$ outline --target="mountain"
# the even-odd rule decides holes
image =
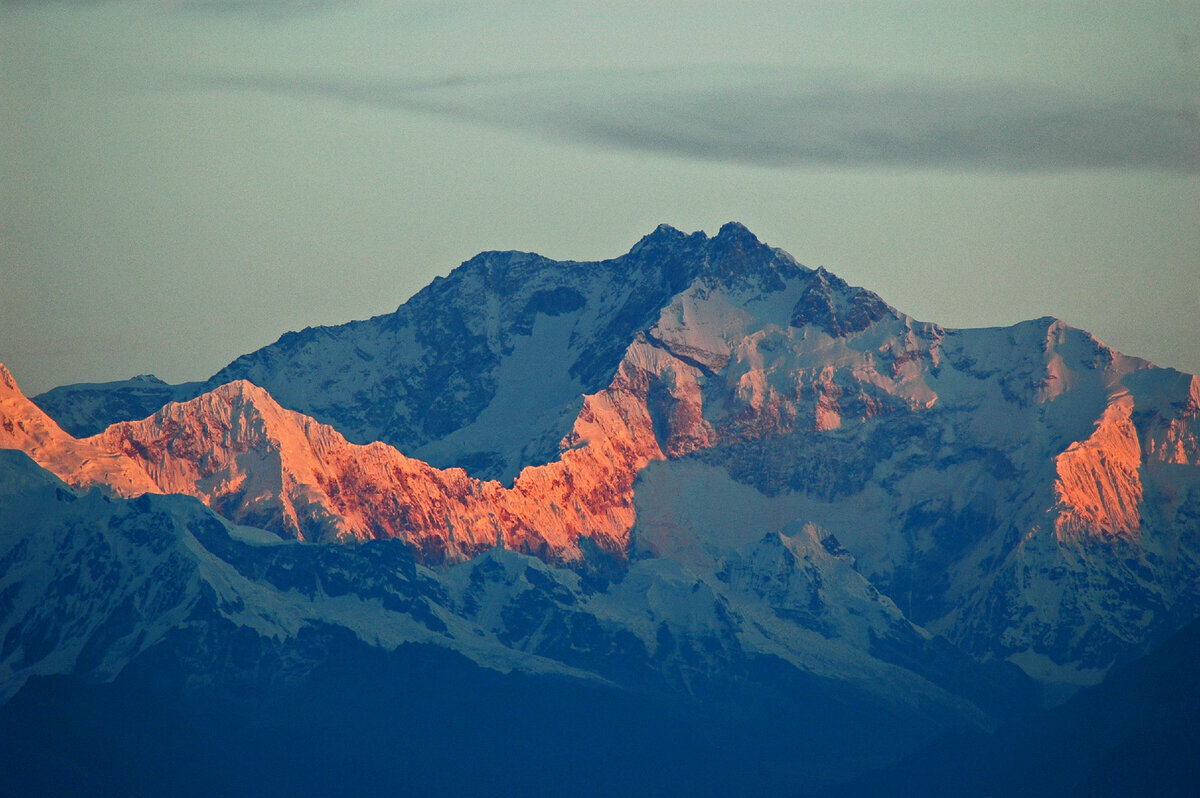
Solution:
[[[924,796],[1001,795],[1192,796],[1200,773],[1200,684],[1195,667],[1200,654],[1200,621],[1192,621],[1148,655],[1114,672],[1103,684],[1081,690],[1065,704],[1022,720],[1013,726],[991,734],[968,734],[939,740],[914,757],[839,788],[838,793],[847,797],[889,794],[896,784],[908,785]]]
[[[503,704],[544,691],[591,696],[589,708],[623,706],[621,721],[690,740],[726,770],[752,743],[765,767],[751,792],[778,793],[801,776],[826,787],[907,755],[940,733],[995,729],[1137,660],[1200,613],[1200,379],[1115,352],[1089,334],[1048,318],[995,329],[955,330],[912,318],[824,269],[809,269],[732,223],[711,238],[660,227],[619,259],[566,264],[523,253],[482,253],[384,317],[297,333],[235,361],[204,384],[168,386],[148,380],[58,389],[29,402],[5,372],[0,445],[25,451],[2,461],[13,480],[0,494],[0,674],[11,698],[0,728],[38,727],[53,740],[52,707],[156,702],[228,736],[229,722],[195,714],[259,688],[313,709],[334,734],[374,733],[319,703],[331,684],[362,702],[369,684],[407,713],[414,707],[384,684],[435,661],[460,677],[433,687]],[[98,710],[79,755],[47,742],[37,750],[90,769],[113,728]],[[735,790],[734,777],[687,771],[685,745],[666,767],[696,789]],[[644,696],[681,725],[667,729],[639,713],[631,696]],[[548,707],[521,740],[554,747]],[[94,561],[104,576],[57,580],[49,574],[88,573]],[[471,730],[490,739],[500,732],[495,717]],[[334,650],[358,652],[329,671]],[[556,748],[581,774],[592,766]],[[736,746],[723,735],[732,727],[746,733]],[[619,752],[644,764],[645,749]]]
[[[127,455],[139,469],[170,476],[161,489],[201,496],[232,517],[304,539],[402,537],[433,558],[470,556],[497,543],[562,562],[578,561],[589,544],[614,557],[667,556],[693,567],[714,567],[724,552],[795,520],[815,522],[855,555],[858,569],[915,623],[947,638],[979,660],[1012,660],[1047,685],[1094,684],[1114,663],[1137,654],[1195,612],[1198,380],[1118,353],[1053,318],[1002,329],[950,330],[903,315],[873,294],[761,244],[741,225],[729,224],[714,239],[661,227],[620,258],[595,264],[559,263],[521,253],[485,253],[434,283],[390,316],[292,335],[225,368],[212,382],[243,374],[268,390],[252,397],[267,418],[285,418],[273,401],[326,416],[347,437],[403,428],[415,450],[350,449],[331,432],[278,434],[282,459],[249,463],[265,488],[248,496],[241,466],[213,459],[257,445],[198,434],[224,423],[203,421],[229,402],[229,384],[144,420],[120,423],[90,440]],[[430,468],[419,455],[436,449],[466,471]],[[481,478],[499,462],[510,486]]]
[[[472,479],[461,468],[439,470],[379,442],[363,446],[350,444],[332,428],[280,407],[262,388],[238,380],[186,403],[169,405],[145,421],[118,423],[88,441],[107,450],[117,451],[153,476],[163,491],[195,495],[231,519],[300,539],[325,540],[401,537],[416,547],[427,561],[464,559],[500,544],[557,559],[578,559],[580,535],[615,553],[623,553],[632,521],[631,486],[637,471],[656,450],[646,422],[633,431],[606,397],[588,397],[589,418],[577,425],[578,444],[555,463],[525,471],[508,490],[497,482]]]
[[[116,452],[96,443],[78,440],[62,430],[57,423],[24,396],[7,368],[0,364],[0,448],[24,451],[45,468],[68,479],[71,483],[80,486],[98,486],[118,495],[133,496],[148,492],[158,492],[157,483],[139,466]]]
[[[264,388],[282,405],[332,425],[354,443],[384,442],[438,467],[460,466],[481,477],[511,481],[524,466],[556,460],[559,444],[581,410],[583,395],[607,388],[635,334],[649,326],[673,297],[697,279],[764,279],[773,284],[801,269],[787,253],[764,246],[741,225],[730,223],[714,239],[661,226],[622,257],[595,263],[557,262],[526,252],[484,252],[420,291],[394,313],[334,327],[319,327],[284,335],[277,343],[235,360],[206,382],[169,387],[146,378],[108,385],[66,386],[35,397],[35,401],[76,436],[94,435],[116,421],[142,419],[168,399],[184,400],[242,378]]]
[[[75,437],[86,437],[101,431],[115,421],[145,418],[169,402],[189,400],[203,392],[203,383],[196,382],[171,385],[152,375],[140,375],[127,380],[103,383],[83,383],[57,387],[34,398],[35,402],[54,418],[63,429]]]
[[[232,525],[191,497],[153,495],[125,499],[69,488],[20,452],[0,451],[0,666],[3,787],[15,794],[61,790],[97,795],[128,791],[251,794],[312,767],[313,749],[356,759],[364,750],[407,763],[406,779],[430,793],[464,780],[429,769],[453,766],[442,746],[507,740],[517,729],[516,749],[495,761],[484,751],[470,755],[498,768],[475,776],[489,784],[534,782],[548,755],[577,764],[594,782],[562,782],[599,795],[604,785],[630,787],[592,758],[596,751],[652,764],[705,795],[748,784],[763,792],[780,790],[800,773],[823,782],[891,760],[942,730],[986,727],[988,715],[978,706],[1032,697],[1016,672],[994,672],[944,650],[902,620],[892,604],[865,585],[842,554],[830,554],[809,528],[750,547],[727,575],[698,575],[659,559],[633,564],[619,583],[605,585],[514,551],[496,549],[443,570],[426,569],[400,541],[371,541],[355,546],[311,545]],[[778,612],[744,581],[754,572],[781,575],[776,589],[803,599],[802,619]],[[886,645],[907,660],[902,665],[869,655],[860,636]],[[388,771],[375,761],[349,778],[362,791]],[[592,744],[580,752],[561,748],[564,723]],[[331,784],[328,770],[321,781],[293,785],[300,794],[319,794]],[[233,771],[192,773],[208,757],[225,762]],[[762,772],[741,775],[737,762],[753,754]],[[300,723],[308,740],[298,749],[290,723]],[[953,692],[964,683],[984,688],[971,697]],[[708,765],[693,764],[697,749],[707,752]],[[564,720],[573,707],[588,714]]]

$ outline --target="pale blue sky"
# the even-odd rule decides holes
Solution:
[[[725,221],[740,220],[765,241],[875,291],[903,312],[950,326],[1000,325],[1049,314],[1060,317],[1123,351],[1192,372],[1200,372],[1200,3],[850,3],[393,3],[347,0],[168,0],[160,2],[0,0],[0,356],[29,394],[68,382],[119,379],[149,371],[171,381],[199,379],[289,330],[389,312],[434,277],[484,249],[530,249],[555,258],[600,259],[621,254],[660,223],[712,233]]]

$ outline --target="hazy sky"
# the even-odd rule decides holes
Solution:
[[[344,0],[0,0],[0,355],[29,395],[69,382],[118,379],[149,372],[171,381],[205,378],[227,362],[292,330],[389,312],[433,278],[484,249],[529,249],[554,258],[594,260],[618,256],[662,221],[689,232],[741,220],[764,241],[873,290],[901,311],[950,326],[993,326],[1054,314],[1125,352],[1200,373],[1200,2],[905,2],[405,3]]]

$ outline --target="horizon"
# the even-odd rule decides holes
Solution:
[[[619,256],[662,222],[689,233],[737,220],[765,243],[876,293],[902,313],[953,328],[996,327],[1052,315],[1126,354],[1191,373],[1200,373],[1200,120],[1200,3],[1026,7],[998,3],[964,7],[939,3],[779,3],[739,8],[719,3],[592,9],[575,3],[478,5],[180,0],[169,4],[112,1],[0,3],[0,116],[11,131],[0,143],[0,274],[0,357],[29,396],[63,384],[121,380],[148,373],[172,383],[205,379],[231,361],[292,331],[390,313],[433,279],[482,251],[514,249],[562,260],[596,261]]]

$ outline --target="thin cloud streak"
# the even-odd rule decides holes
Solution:
[[[339,8],[354,5],[357,0],[180,0],[179,7],[183,10],[200,14],[223,15],[250,15],[268,18],[280,18],[326,12]]]
[[[190,85],[322,96],[345,101],[435,113],[462,120],[501,126],[587,145],[650,151],[688,158],[773,166],[899,167],[963,171],[1056,172],[1084,169],[1125,169],[1200,173],[1200,116],[1189,102],[1153,102],[1129,96],[1098,98],[1067,94],[1036,86],[1000,85],[885,84],[852,78],[764,75],[754,69],[713,75],[683,72],[583,74],[513,74],[488,77],[460,76],[417,82],[282,75],[191,76]]]
[[[359,0],[176,0],[172,8],[201,15],[223,16],[234,15],[249,15],[267,18],[281,18],[325,12],[340,8],[356,5]],[[96,7],[113,3],[117,0],[0,0],[0,10],[30,10],[49,7],[76,8]]]

